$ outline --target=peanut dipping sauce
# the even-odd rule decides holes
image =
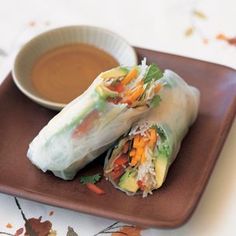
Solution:
[[[119,65],[117,61],[110,55],[104,51],[88,44],[80,43],[62,46],[54,49],[47,52],[40,57],[33,67],[31,75],[31,79],[34,87],[41,96],[54,102],[67,103],[71,101],[85,91],[97,76],[100,73]]]

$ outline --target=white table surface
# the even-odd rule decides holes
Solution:
[[[222,33],[230,37],[236,36],[236,29],[235,25],[236,19],[236,0],[230,0],[124,0],[51,0],[47,1],[25,0],[0,0],[0,81],[2,81],[11,68],[15,53],[27,40],[42,31],[62,25],[81,24],[95,25],[107,28],[119,34],[125,38],[133,45],[191,57],[219,63],[236,68],[236,45],[230,45],[226,42],[216,39],[216,35]],[[233,125],[228,136],[207,187],[196,210],[190,220],[180,228],[171,230],[147,229],[141,232],[142,236],[168,236],[172,235],[187,236],[236,236],[236,230],[235,220],[236,212],[236,120]],[[42,216],[42,221],[48,220],[52,221],[52,228],[56,231],[56,235],[74,235],[66,233],[70,225],[78,235],[87,236],[94,235],[114,222],[114,221],[54,207],[18,198],[20,204],[27,218]],[[24,221],[13,197],[5,194],[0,194],[0,234],[4,232],[14,234],[16,230],[24,226]],[[185,35],[186,30],[192,26],[196,27],[194,33],[189,36]],[[49,211],[53,211],[53,215],[49,215]],[[199,12],[194,14],[194,10]]]

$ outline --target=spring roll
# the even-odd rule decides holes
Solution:
[[[121,137],[115,146],[109,151],[105,162],[104,171],[105,177],[117,188],[129,195],[133,195],[137,193],[142,193],[144,198],[153,191],[161,187],[165,180],[169,168],[175,159],[180,148],[181,142],[188,130],[195,120],[197,116],[199,104],[199,91],[195,88],[190,86],[181,78],[175,73],[169,70],[166,70],[162,79],[166,82],[160,91],[160,96],[162,100],[160,105],[151,110],[148,115],[133,125],[129,132]]]
[[[144,59],[141,65],[132,67],[118,67],[102,73],[98,76],[87,90],[80,96],[71,102],[46,125],[33,140],[30,144],[27,155],[31,162],[43,171],[51,171],[57,176],[63,179],[68,180],[73,179],[78,171],[109,148],[112,143],[123,134],[129,130],[133,122],[137,121],[141,117],[150,109],[158,104],[160,99],[158,94],[163,75],[162,71],[155,65],[147,66]]]

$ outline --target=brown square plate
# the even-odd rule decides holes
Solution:
[[[236,71],[226,67],[210,63],[178,56],[142,49],[137,49],[140,58],[147,57],[149,62],[154,62],[162,67],[174,70],[188,82],[200,89],[201,93],[200,111],[197,120],[183,142],[178,157],[170,169],[167,179],[163,187],[144,200],[141,196],[129,197],[114,188],[104,178],[99,185],[105,190],[106,194],[101,196],[96,195],[80,184],[79,179],[80,175],[102,172],[102,158],[100,158],[81,171],[73,181],[66,182],[55,177],[50,173],[43,173],[30,163],[26,156],[29,143],[42,127],[56,114],[40,106],[31,101],[20,92],[13,83],[11,74],[0,87],[0,191],[6,193],[65,208],[149,227],[162,227],[171,228],[179,226],[187,220],[195,208],[206,185],[235,115],[236,109]]]

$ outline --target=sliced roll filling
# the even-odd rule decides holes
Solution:
[[[152,106],[154,101],[157,100],[156,95],[158,93],[162,86],[158,79],[160,79],[163,75],[160,69],[154,64],[149,66],[144,63],[140,66],[135,66],[131,68],[119,67],[103,73],[100,75],[103,80],[103,82],[96,87],[96,90],[99,95],[107,101],[116,104],[126,104],[130,107],[142,106],[143,105]]]
[[[147,123],[142,123],[144,124],[133,127],[129,134],[122,138],[112,152],[109,162],[109,164],[105,170],[105,176],[122,190],[130,194],[134,194],[141,191],[144,197],[152,193],[153,190],[159,188],[163,182],[164,176],[161,175],[166,172],[161,169],[166,168],[168,156],[171,154],[170,146],[168,145],[168,141],[163,129],[155,125],[150,125]]]

